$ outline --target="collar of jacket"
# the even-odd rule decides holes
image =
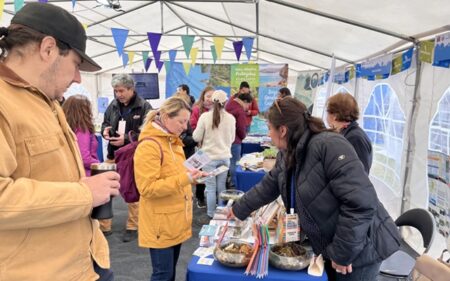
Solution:
[[[0,79],[2,79],[6,82],[14,86],[22,88],[25,88],[29,90],[29,92],[42,98],[52,109],[53,111],[55,108],[53,103],[57,101],[53,101],[39,89],[36,87],[30,84],[22,78],[10,68],[3,63],[0,63]]]
[[[233,100],[237,103],[243,108],[245,108],[244,102],[238,98],[234,98]]]
[[[157,123],[152,122],[150,127],[148,133],[146,132],[143,136],[141,132],[141,135],[144,137],[149,136],[156,137],[167,138],[168,142],[172,144],[181,145],[179,146],[184,146],[182,140],[177,136],[173,134],[171,134],[165,131],[156,124]]]
[[[297,144],[295,154],[296,152],[296,157],[297,165],[299,165],[304,157],[306,153],[307,146],[312,136],[312,134],[308,127],[306,128],[304,132],[300,138]]]
[[[354,128],[359,126],[357,122],[356,121],[352,121],[347,127],[340,132],[340,134],[344,136]]]

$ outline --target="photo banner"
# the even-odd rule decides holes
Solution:
[[[370,77],[378,75],[388,75],[391,73],[392,61],[392,54],[387,54],[389,55],[382,56],[375,59],[369,60],[360,64],[357,64],[356,67],[357,77]]]
[[[319,80],[320,74],[316,71],[304,71],[299,73],[296,80],[296,84],[294,93],[294,97],[302,102],[308,107],[313,104],[315,97],[315,90],[319,85]]]
[[[286,87],[287,83],[288,73],[288,64],[259,64],[259,86],[264,87]]]

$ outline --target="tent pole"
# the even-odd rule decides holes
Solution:
[[[256,46],[257,50],[259,50],[259,36],[258,37],[259,31],[259,2],[256,2],[255,4],[256,12],[255,10],[256,14]],[[258,51],[256,55],[256,59],[259,60],[259,51]]]
[[[161,14],[160,12],[161,26],[161,34],[165,33],[164,32],[164,17],[163,19],[164,15],[163,2],[160,2],[160,6]]]
[[[345,23],[362,28],[394,37],[410,42],[414,42],[415,40],[414,38],[409,36],[397,33],[384,29],[352,20],[334,15],[318,11],[307,7],[289,3],[283,1],[277,0],[266,0],[267,2],[271,2],[291,8],[303,11],[304,12],[313,14],[319,16]]]
[[[419,43],[415,43],[416,75],[415,80],[414,91],[412,99],[412,106],[410,114],[408,119],[408,140],[406,152],[406,160],[404,176],[402,193],[401,214],[405,212],[406,210],[411,208],[411,202],[409,198],[411,197],[411,190],[410,186],[411,182],[411,172],[412,164],[414,160],[414,153],[416,146],[415,133],[415,129],[417,117],[419,109],[420,91],[421,69],[422,64],[419,58],[420,52],[420,48]]]
[[[233,26],[251,33],[256,34],[256,36],[261,36],[292,46],[302,49],[331,58],[332,56],[331,54],[327,53],[304,46],[278,38],[271,36],[267,34],[256,33],[252,30],[243,26],[232,23],[210,15],[196,10],[174,2],[170,2],[170,5],[174,5],[183,8],[187,10],[198,14],[223,23],[229,25]],[[335,56],[336,59],[339,60],[349,63],[354,63],[351,60],[340,57]],[[169,4],[165,2],[166,5],[169,6]]]

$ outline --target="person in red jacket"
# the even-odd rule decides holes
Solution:
[[[232,114],[236,120],[236,130],[235,139],[232,145],[231,150],[232,157],[230,160],[230,168],[229,168],[231,179],[232,185],[236,186],[236,177],[235,173],[236,169],[236,163],[240,160],[241,156],[241,149],[242,141],[246,136],[247,132],[246,117],[246,113],[245,113],[252,102],[253,99],[250,93],[243,93],[232,99],[227,103],[225,108],[227,112]]]
[[[249,132],[252,121],[253,116],[255,116],[259,113],[259,109],[257,100],[256,99],[252,94],[250,88],[249,83],[246,81],[242,81],[240,85],[239,92],[234,95],[234,97],[236,97],[240,94],[248,94],[252,95],[252,102],[250,103],[248,107],[245,111],[246,117],[246,128],[247,132]]]

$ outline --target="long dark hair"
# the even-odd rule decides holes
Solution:
[[[285,97],[284,99],[276,100],[269,109],[267,114],[268,120],[275,129],[278,129],[282,126],[286,126],[287,130],[286,143],[287,141],[286,158],[286,165],[288,169],[294,167],[296,162],[297,162],[295,150],[300,139],[307,129],[313,134],[316,134],[327,130],[322,120],[311,116],[308,111],[306,106],[301,102],[294,98],[290,97]]]
[[[75,131],[79,129],[82,131],[91,133],[91,134],[95,133],[95,130],[93,122],[93,116],[92,111],[91,104],[88,98],[82,95],[75,95],[68,98],[64,103],[62,107],[69,125],[72,130]]]
[[[221,120],[220,116],[220,112],[223,107],[223,105],[217,101],[214,101],[213,112],[213,123],[212,128],[218,128],[219,125]]]

